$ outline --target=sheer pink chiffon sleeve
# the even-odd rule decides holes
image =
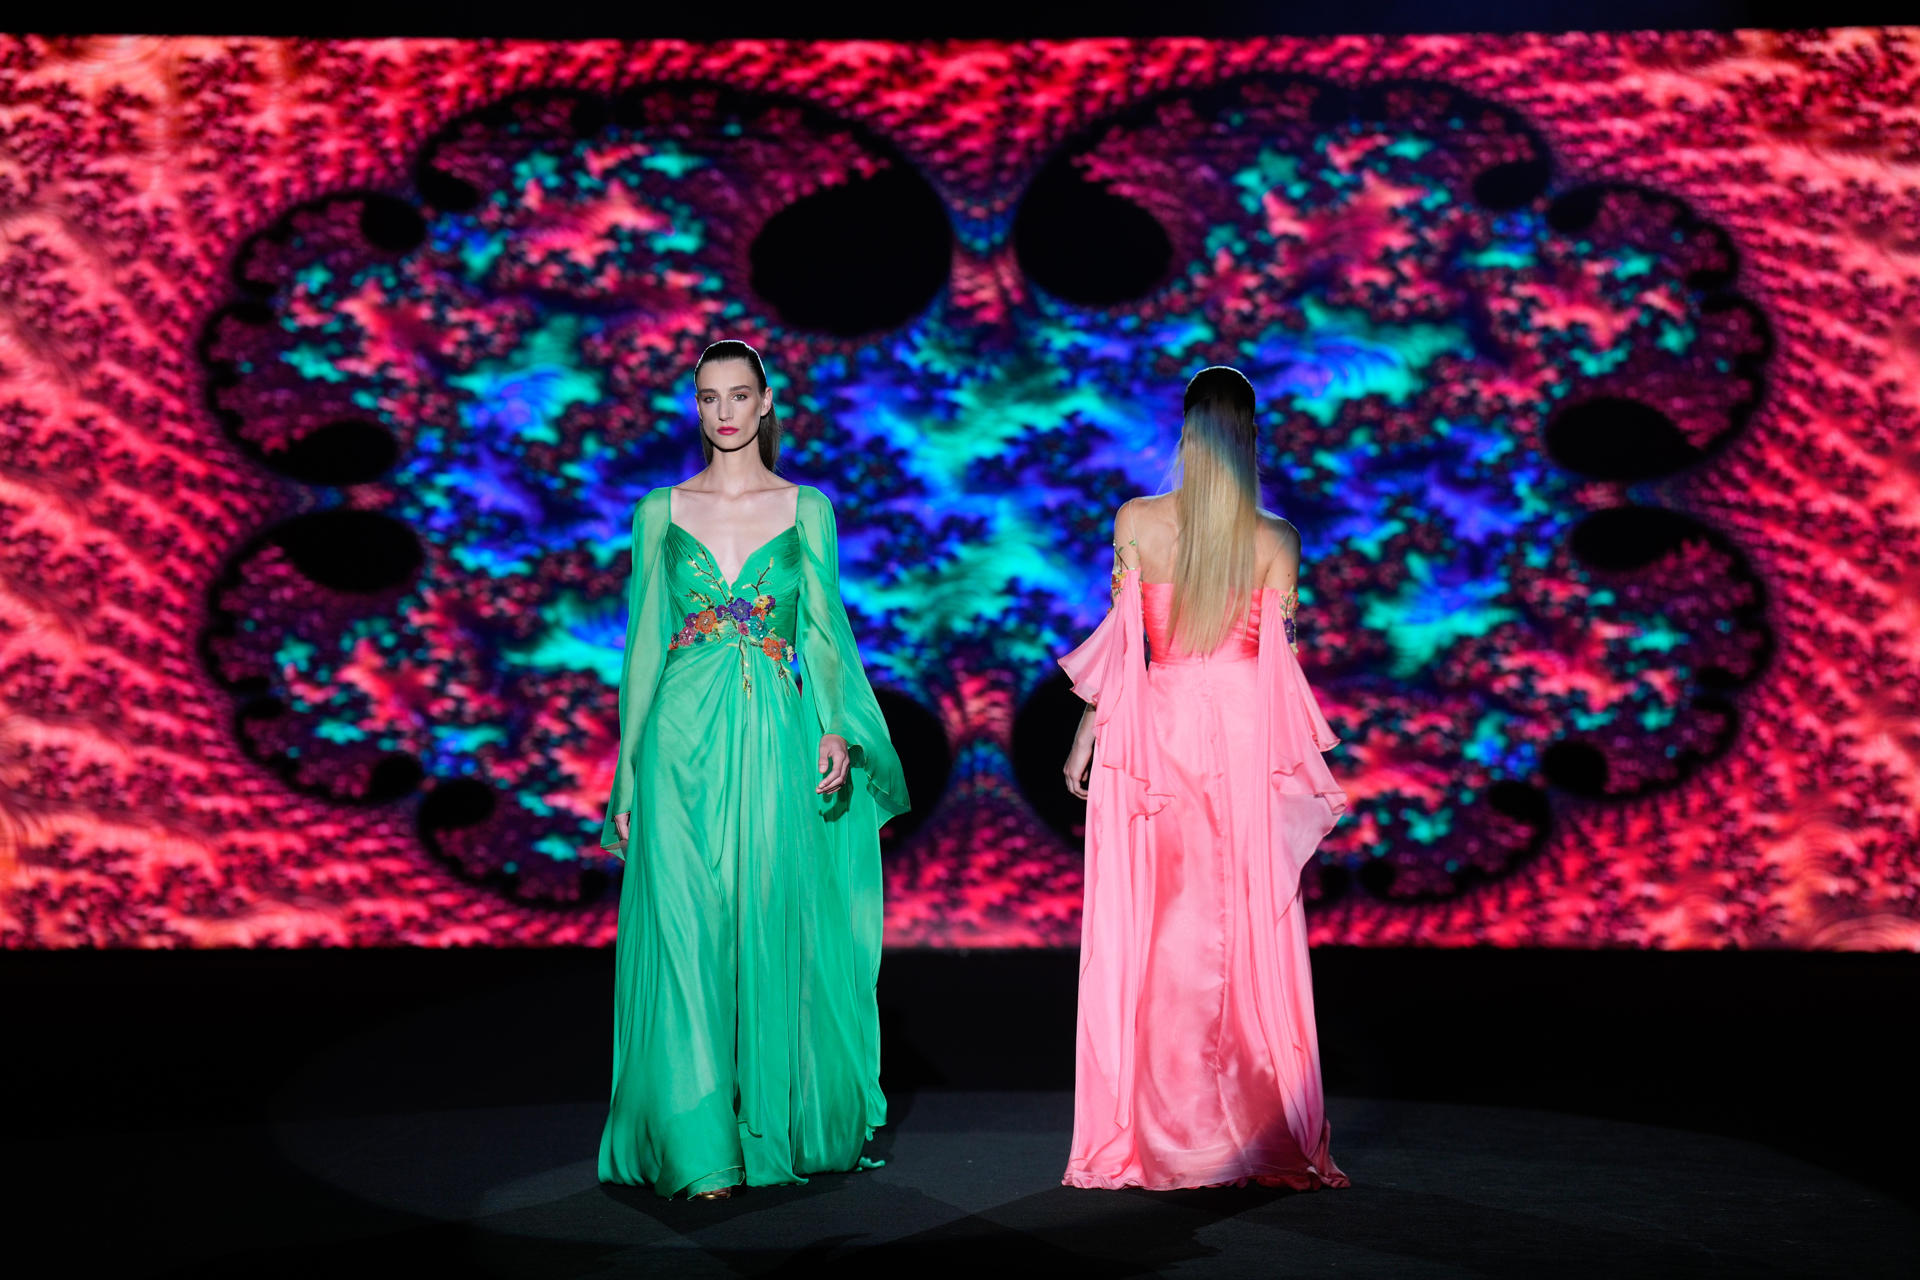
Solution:
[[[1340,742],[1326,721],[1289,640],[1286,613],[1271,599],[1261,613],[1258,664],[1260,758],[1269,761],[1278,795],[1317,795],[1324,800],[1329,818],[1337,818],[1347,807],[1346,796],[1323,759],[1323,754]]]
[[[1295,1069],[1277,1072],[1289,1127],[1303,1151],[1317,1154],[1321,1170],[1330,1169],[1317,1045],[1311,1029],[1313,1001],[1310,970],[1304,957],[1305,930],[1298,920],[1287,920],[1302,898],[1301,875],[1347,806],[1346,796],[1324,761],[1323,753],[1337,744],[1288,640],[1285,611],[1271,598],[1260,619],[1256,751],[1271,772],[1266,804],[1254,806],[1251,840],[1254,855],[1246,860],[1249,906],[1254,927],[1248,931],[1253,1012],[1271,1055],[1296,1057]]]
[[[1120,1048],[1133,1044],[1141,965],[1151,924],[1152,872],[1146,822],[1166,805],[1170,795],[1155,788],[1155,744],[1147,714],[1146,655],[1140,577],[1137,569],[1123,568],[1118,578],[1119,592],[1105,620],[1081,646],[1059,660],[1080,697],[1095,704],[1096,739],[1088,793],[1081,971],[1081,1020],[1094,1034],[1082,1038],[1091,1049],[1100,1078],[1110,1084],[1117,1124],[1131,1123],[1134,1055]]]

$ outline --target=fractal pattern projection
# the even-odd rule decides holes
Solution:
[[[1078,939],[1079,822],[1057,774],[1075,709],[1053,662],[1100,619],[1115,505],[1165,483],[1185,377],[1208,362],[1239,365],[1259,389],[1266,501],[1305,531],[1301,656],[1343,741],[1332,760],[1354,803],[1305,879],[1316,944],[1920,948],[1920,30],[891,45],[0,38],[0,944],[16,947],[606,944],[622,869],[596,847],[612,766],[632,503],[697,466],[686,373],[707,340],[740,336],[766,350],[789,434],[784,469],[836,503],[850,616],[906,760],[917,807],[883,833],[893,945],[1071,945]]]

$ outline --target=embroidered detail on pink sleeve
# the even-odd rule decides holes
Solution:
[[[1121,543],[1114,545],[1114,562],[1111,574],[1110,593],[1115,600],[1121,592],[1124,575],[1133,568],[1126,564],[1121,554]],[[1134,547],[1137,555],[1137,542],[1131,539],[1125,546]]]
[[[1298,654],[1296,617],[1299,607],[1298,589],[1290,587],[1280,598],[1285,637],[1290,649]]]

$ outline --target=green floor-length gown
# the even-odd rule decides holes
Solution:
[[[669,490],[651,490],[635,512],[629,622],[620,694],[621,747],[602,845],[615,846],[614,814],[632,814],[618,921],[612,1094],[598,1159],[601,1181],[649,1185],[660,1194],[804,1181],[804,1174],[857,1168],[863,1144],[884,1120],[875,990],[883,925],[878,827],[908,805],[899,762],[858,655],[839,591],[837,537],[832,507],[818,489],[799,488],[795,524],[755,551],[731,584],[705,545],[671,521]],[[819,740],[831,731],[850,743],[854,769],[838,793],[816,796]]]

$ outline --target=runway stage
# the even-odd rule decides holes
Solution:
[[[1284,1194],[1253,1188],[1163,1194],[1086,1192],[1057,1185],[1072,1112],[1068,1093],[935,1091],[903,1098],[880,1171],[817,1178],[804,1187],[757,1188],[722,1206],[662,1201],[641,1189],[600,1187],[591,1158],[604,1110],[593,1102],[410,1113],[154,1135],[136,1159],[149,1174],[123,1188],[144,1203],[146,1258],[179,1274],[243,1277],[466,1274],[503,1277],[787,1274],[812,1265],[834,1275],[1268,1276],[1302,1274],[1404,1277],[1911,1275],[1915,1213],[1848,1179],[1751,1143],[1669,1129],[1535,1111],[1351,1098],[1333,1099],[1336,1144],[1355,1186],[1343,1192]]]
[[[889,1274],[1284,1276],[1909,1276],[1920,1242],[1911,1172],[1912,1109],[1885,1015],[1910,987],[1911,957],[1333,952],[1316,957],[1336,1156],[1355,1181],[1345,1192],[1088,1192],[1058,1186],[1070,1126],[1071,955],[893,955],[883,989],[894,1122],[873,1145],[885,1167],[699,1206],[596,1183],[593,1156],[603,1111],[607,955],[603,952],[0,956],[17,1041],[6,1081],[19,1118],[0,1156],[31,1185],[18,1219],[57,1246],[70,1274],[281,1277]],[[1769,1050],[1761,1002],[1779,1018]]]

